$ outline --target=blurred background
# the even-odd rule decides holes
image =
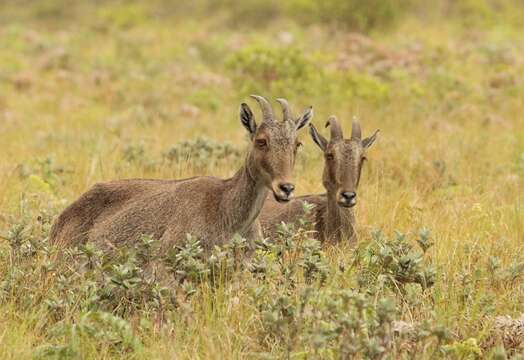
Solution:
[[[509,163],[507,176],[517,176],[524,162],[522,138],[514,130],[522,129],[523,90],[524,2],[516,0],[462,0],[458,1],[372,0],[323,1],[303,0],[132,1],[3,0],[0,5],[0,138],[3,150],[0,160],[3,177],[0,204],[17,204],[18,193],[31,186],[47,189],[57,197],[71,199],[96,181],[124,177],[177,177],[208,173],[229,177],[242,160],[245,134],[237,118],[238,105],[254,92],[270,98],[287,97],[297,113],[308,104],[315,107],[314,123],[323,124],[330,114],[338,115],[347,130],[353,115],[362,121],[365,135],[381,127],[381,143],[374,152],[376,168],[369,171],[386,187],[446,191],[478,187],[474,175],[497,176],[494,147]],[[321,160],[321,154],[309,141],[298,165],[302,192],[321,191],[318,168],[305,164]]]
[[[48,323],[58,322],[60,310],[72,325],[79,315],[77,299],[60,278],[50,285],[40,279],[51,265],[33,261],[35,245],[45,247],[50,224],[61,210],[96,182],[124,178],[181,178],[197,175],[232,176],[244,160],[247,138],[238,116],[240,102],[249,102],[258,118],[261,113],[248,94],[256,93],[271,99],[286,97],[297,114],[310,104],[315,108],[314,124],[327,136],[324,124],[330,114],[337,115],[348,137],[354,115],[361,121],[364,137],[381,128],[363,171],[356,214],[360,242],[373,244],[372,233],[378,229],[389,235],[398,230],[412,235],[427,227],[435,244],[428,255],[439,276],[431,291],[404,293],[400,299],[402,319],[445,325],[453,334],[458,351],[467,351],[455,358],[475,358],[490,317],[502,314],[520,315],[524,299],[524,112],[524,1],[520,0],[322,0],[223,0],[163,1],[0,0],[0,280],[0,299],[9,299],[0,312],[0,356],[19,359],[21,350],[30,358],[34,346],[57,339]],[[257,328],[263,319],[250,299],[251,288],[235,281],[217,314],[210,300],[187,317],[193,321],[174,321],[178,327],[160,337],[154,330],[141,332],[150,352],[162,353],[159,357],[239,358],[263,351],[274,351],[275,358],[281,358],[280,347],[270,350],[259,344]],[[303,146],[295,167],[297,194],[325,191],[320,180],[324,157],[305,131],[301,131]],[[342,245],[329,248],[327,257],[332,268],[353,263],[353,250]],[[358,280],[349,265],[332,288],[351,288]],[[31,272],[19,271],[12,255],[18,245]],[[53,303],[33,295],[52,293],[56,284],[64,289]],[[93,340],[89,358],[100,358],[100,343]],[[70,284],[82,283],[72,276]]]

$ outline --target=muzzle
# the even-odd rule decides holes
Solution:
[[[342,207],[350,208],[356,205],[357,201],[357,196],[356,192],[352,191],[342,191],[344,192],[340,192],[337,201],[339,206],[344,206]]]

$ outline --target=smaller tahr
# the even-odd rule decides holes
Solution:
[[[298,197],[284,205],[268,199],[265,204],[261,213],[260,218],[264,236],[274,238],[279,224],[286,223],[298,224],[299,220],[305,216],[304,201],[315,206],[308,215],[315,225],[315,237],[324,242],[339,242],[345,239],[352,242],[355,238],[355,222],[354,207],[357,202],[357,191],[360,180],[362,167],[366,158],[366,151],[375,142],[379,129],[370,137],[362,139],[360,124],[354,120],[352,124],[352,133],[350,139],[344,139],[342,128],[335,117],[331,116],[326,123],[326,127],[331,126],[331,137],[329,141],[320,134],[314,126],[310,123],[310,135],[314,141],[324,153],[323,185],[326,190],[326,194],[315,194]]]

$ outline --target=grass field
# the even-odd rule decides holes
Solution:
[[[248,1],[243,6],[225,5],[200,9],[158,1],[121,3],[102,1],[94,5],[49,0],[19,3],[10,1],[0,4],[0,333],[1,359],[44,358],[338,358],[357,353],[356,358],[508,358],[524,352],[499,341],[490,344],[494,318],[499,315],[520,316],[524,311],[524,11],[517,1],[458,1],[464,6],[407,10],[384,27],[365,26],[361,34],[341,25],[293,17],[272,2]],[[57,250],[46,244],[50,223],[63,208],[96,182],[124,178],[182,178],[197,175],[231,176],[241,164],[248,139],[238,117],[238,108],[254,92],[270,98],[286,97],[297,112],[310,104],[315,108],[314,124],[321,129],[330,114],[336,114],[349,134],[353,115],[360,119],[365,136],[380,128],[379,139],[369,152],[361,182],[357,210],[359,243],[356,249],[345,244],[320,248],[299,230],[280,245],[268,246],[243,266],[234,254],[243,245],[239,239],[222,253],[218,282],[195,244],[187,244],[188,256],[176,264],[185,272],[178,289],[163,289],[147,279],[132,248],[112,264],[94,249],[81,249],[69,255],[82,265],[56,260]],[[322,155],[304,130],[295,175],[298,194],[321,192]],[[393,320],[415,325],[415,334],[391,338]],[[252,270],[263,266],[263,277]],[[432,244],[424,255],[425,244]]]

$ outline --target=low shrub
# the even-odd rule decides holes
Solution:
[[[398,21],[410,8],[413,3],[413,0],[374,0],[370,1],[358,0],[339,1],[335,0],[316,1],[312,0],[292,0],[289,5],[289,13],[293,12],[301,20],[312,23],[320,23],[335,24],[348,29],[366,32],[371,30],[389,27]]]
[[[203,168],[220,164],[230,163],[230,161],[238,161],[241,157],[241,150],[229,142],[217,142],[211,139],[204,137],[198,137],[191,140],[185,140],[175,144],[167,150],[163,152],[163,158],[169,162],[177,162],[190,161],[191,165],[197,168]]]
[[[222,9],[228,16],[229,24],[236,26],[242,26],[257,27],[266,26],[273,20],[283,17],[288,17],[303,23],[312,23],[337,25],[348,29],[360,31],[367,31],[386,28],[396,23],[412,6],[414,2],[410,0],[375,0],[371,1],[357,0],[348,0],[344,1],[332,0],[319,1],[311,0],[295,0],[284,2],[261,0],[250,0],[239,2],[228,0],[222,0],[210,6],[212,10]]]
[[[423,255],[433,245],[427,231],[422,232],[417,241],[420,252],[416,251],[413,243],[399,232],[392,240],[375,231],[372,241],[355,254],[353,267],[348,271],[329,260],[318,241],[309,237],[313,224],[305,218],[297,225],[281,224],[277,239],[261,240],[251,245],[238,235],[223,247],[204,248],[200,239],[188,235],[186,241],[166,252],[161,250],[159,241],[145,234],[139,243],[109,251],[90,243],[73,249],[60,249],[47,243],[49,227],[31,225],[31,216],[41,217],[30,210],[23,222],[13,222],[5,237],[10,248],[0,252],[1,261],[11,265],[1,269],[0,302],[15,304],[18,309],[36,311],[48,321],[41,331],[44,342],[35,349],[35,358],[73,358],[82,356],[87,347],[95,345],[116,356],[138,355],[143,347],[140,334],[151,327],[139,325],[153,322],[158,329],[173,326],[173,321],[183,321],[185,314],[200,303],[209,301],[213,308],[219,308],[222,301],[229,302],[239,289],[248,295],[243,300],[257,320],[247,325],[256,336],[263,353],[326,358],[362,357],[381,360],[387,353],[412,354],[424,350],[443,351],[448,338],[440,328],[427,324],[410,326],[409,335],[399,333],[394,319],[399,318],[406,285],[417,284],[424,292],[433,285],[435,274]],[[353,271],[358,277],[357,287],[351,287]]]
[[[228,60],[226,65],[232,71],[234,79],[237,84],[243,93],[263,93],[270,89],[272,93],[285,95],[291,93],[310,93],[315,84],[315,80],[321,70],[311,61],[300,48],[288,48],[270,47],[259,45],[255,45],[246,47],[232,55]]]

